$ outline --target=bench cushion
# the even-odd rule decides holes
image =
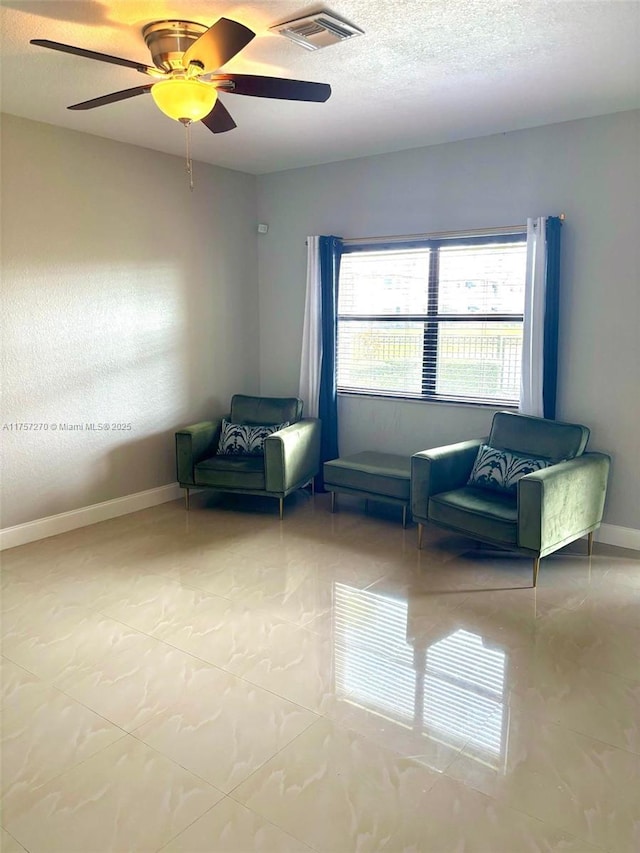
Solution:
[[[341,487],[374,495],[388,496],[401,501],[409,501],[410,491],[410,457],[371,451],[364,451],[359,453],[324,463],[324,475],[325,485],[329,491],[339,491]]]

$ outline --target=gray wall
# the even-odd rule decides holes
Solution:
[[[232,392],[258,391],[258,342],[256,214],[255,177],[195,163],[195,192],[190,193],[182,159],[9,116],[2,116],[2,423],[132,423],[131,432],[3,431],[2,528],[176,481],[173,430],[225,410]]]
[[[590,448],[607,451],[614,460],[605,520],[609,523],[640,530],[640,457],[638,436],[640,404],[640,113],[635,111],[460,142],[267,175],[258,178],[258,219],[269,224],[269,233],[259,238],[260,377],[262,393],[286,394],[297,391],[305,288],[306,234],[334,234],[345,237],[406,234],[519,224],[529,216],[566,213],[563,241],[558,418],[585,423],[592,428]],[[488,432],[491,409],[341,397],[339,405],[341,453],[368,448],[409,452]]]
[[[173,430],[178,426],[222,412],[235,392],[297,393],[303,309],[307,234],[332,233],[346,237],[414,233],[520,223],[532,215],[565,212],[560,359],[559,418],[584,422],[592,428],[591,447],[612,453],[614,461],[606,521],[640,530],[640,454],[638,448],[640,353],[640,113],[634,112],[258,177],[196,163],[196,190],[189,193],[182,159],[8,116],[2,120],[2,423],[132,423],[131,432],[3,432],[2,528],[174,481]],[[340,403],[342,453],[368,448],[410,452],[487,431],[491,409],[343,397]],[[256,239],[255,220],[269,222],[269,233]]]

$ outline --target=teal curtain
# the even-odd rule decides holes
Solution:
[[[543,375],[543,410],[545,418],[555,419],[556,409],[558,358],[560,257],[562,220],[558,217],[549,216],[546,221],[546,247],[547,253],[544,331],[544,339],[543,350],[544,354]]]
[[[319,415],[322,424],[321,457],[320,475],[316,478],[317,491],[324,491],[323,468],[321,463],[338,457],[338,426],[336,368],[337,308],[338,283],[343,241],[336,236],[320,236],[319,242],[322,318],[322,355],[320,372]]]

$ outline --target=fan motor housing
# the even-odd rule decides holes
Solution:
[[[201,24],[195,22],[175,20],[151,22],[143,28],[142,33],[155,65],[163,71],[170,72],[177,70],[183,70],[182,57],[184,53],[208,28]]]

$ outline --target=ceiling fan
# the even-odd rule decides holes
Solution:
[[[45,39],[32,39],[31,44],[95,60],[129,67],[158,81],[116,92],[69,106],[70,110],[87,110],[113,103],[150,92],[156,104],[166,115],[187,125],[199,120],[214,134],[230,131],[237,125],[217,96],[219,92],[265,98],[324,103],[331,96],[331,88],[328,84],[246,74],[220,73],[219,69],[246,46],[256,36],[253,31],[238,22],[222,17],[209,28],[193,21],[167,20],[153,22],[143,27],[142,34],[151,53],[154,66],[127,59]]]

